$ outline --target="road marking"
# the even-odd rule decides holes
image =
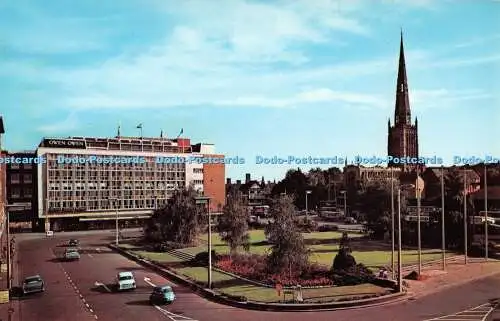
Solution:
[[[92,258],[94,257],[90,254],[86,254],[91,258]]]
[[[144,277],[144,281],[148,284],[153,287],[155,287],[157,286],[153,283],[152,283],[150,278]]]
[[[480,305],[470,309],[447,315],[425,320],[423,321],[435,321],[439,320],[454,321],[485,321],[491,313],[497,306],[496,304],[486,303],[481,305]]]
[[[102,286],[106,291],[111,293],[112,292],[110,288],[106,285],[102,283],[96,281],[94,285],[96,286],[94,287],[98,287]]]
[[[156,305],[154,305],[154,307],[171,320],[174,321],[197,321],[197,320],[181,315],[175,314],[171,312]]]

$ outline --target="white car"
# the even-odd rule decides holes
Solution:
[[[117,276],[117,290],[120,291],[128,290],[132,290],[136,289],[136,284],[134,276],[132,272],[119,272]]]

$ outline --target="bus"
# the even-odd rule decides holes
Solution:
[[[484,249],[485,241],[485,222],[487,220],[488,232],[488,240],[489,248],[500,248],[500,211],[488,211],[488,215],[485,221],[485,211],[481,211],[478,216],[474,216],[471,218],[472,232],[472,240],[471,245],[473,248]]]

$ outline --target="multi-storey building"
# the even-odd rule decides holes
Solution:
[[[6,197],[8,204],[17,205],[9,210],[10,222],[27,223],[32,227],[35,228],[38,222],[35,215],[36,211],[36,165],[32,162],[9,162],[6,169],[7,177],[6,181],[7,193]],[[18,160],[29,159],[33,159],[37,156],[35,151],[25,151],[21,152],[9,152],[7,157]]]
[[[212,211],[217,211],[223,206],[225,199],[224,179],[225,175],[225,165],[221,162],[213,161],[224,157],[214,153],[214,146],[210,144],[191,145],[190,139],[144,138],[118,136],[114,138],[71,137],[67,139],[49,138],[43,139],[37,150],[37,156],[47,161],[43,164],[38,164],[37,183],[38,197],[37,202],[38,218],[46,222],[46,229],[70,225],[81,225],[81,222],[102,222],[116,219],[116,216],[129,222],[137,222],[150,216],[155,209],[165,204],[176,189],[185,188],[190,185],[211,198],[210,204]]]

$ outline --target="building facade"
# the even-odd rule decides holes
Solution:
[[[390,182],[391,179],[398,180],[401,172],[401,168],[390,168],[378,166],[368,167],[363,166],[359,165],[349,165],[344,168],[344,185],[348,188],[355,188],[360,189],[369,184],[377,183]]]
[[[403,36],[401,35],[400,49],[396,93],[395,109],[394,116],[394,124],[391,126],[390,118],[388,121],[388,155],[396,158],[415,157],[419,157],[418,134],[418,121],[416,118],[413,126],[411,119],[411,112],[409,98],[409,91],[406,68],[405,61],[403,41]],[[409,166],[405,164],[400,164],[393,162],[389,162],[389,166],[394,167],[398,167],[405,171],[412,170],[415,166]]]
[[[36,213],[36,164],[27,161],[25,162],[11,162],[6,165],[6,180],[7,194],[6,196],[8,204],[13,204],[17,206],[9,210],[10,220],[13,223],[26,223],[34,228],[37,224]],[[7,157],[18,160],[26,160],[33,159],[37,156],[35,151],[25,151],[21,152],[9,152]]]
[[[111,138],[72,137],[68,139],[43,139],[37,150],[37,156],[47,162],[38,165],[37,176],[37,200],[38,218],[44,221],[46,229],[57,229],[64,225],[75,225],[87,222],[115,220],[117,216],[126,221],[137,222],[150,216],[156,208],[163,206],[176,190],[190,186],[210,197],[212,210],[223,207],[225,199],[224,183],[225,177],[225,165],[202,161],[208,157],[220,159],[222,155],[215,154],[213,145],[205,144],[191,145],[189,139],[118,137]]]

